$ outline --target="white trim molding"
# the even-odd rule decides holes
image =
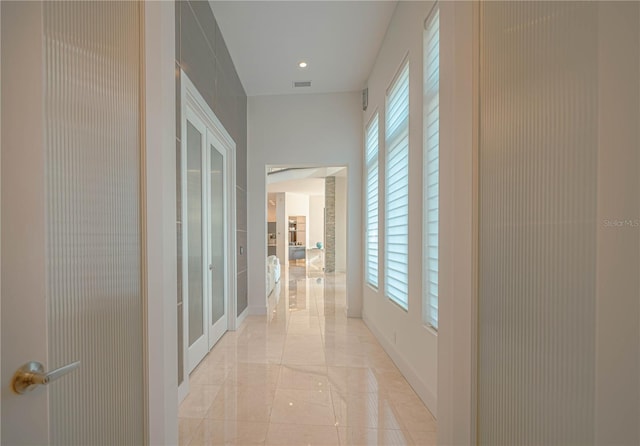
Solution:
[[[476,339],[477,247],[477,101],[478,93],[476,85],[478,72],[477,55],[477,6],[472,2],[440,2],[440,148],[440,232],[440,283],[438,347],[438,443],[445,445],[476,445],[475,425],[476,411],[474,392],[477,370],[475,363]]]
[[[174,4],[163,2],[144,2],[144,106],[145,157],[146,243],[147,349],[147,369],[146,373],[148,416],[147,431],[147,444],[178,444],[177,356],[177,316],[176,297],[177,287],[176,250],[177,246],[175,205],[176,201],[175,122],[175,43],[174,35],[175,13]]]

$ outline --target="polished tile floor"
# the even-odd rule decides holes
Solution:
[[[269,298],[268,316],[248,317],[237,332],[227,332],[191,375],[190,393],[179,409],[180,445],[186,445],[411,445],[436,445],[436,421],[362,321],[346,318],[345,279],[341,274],[325,274],[317,268],[300,265],[283,272],[281,280]]]

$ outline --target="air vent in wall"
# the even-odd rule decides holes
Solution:
[[[293,86],[295,87],[293,88],[306,87],[310,87],[311,85],[311,81],[294,81]]]

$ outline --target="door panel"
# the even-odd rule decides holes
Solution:
[[[3,118],[10,109],[14,117],[31,125],[29,133],[6,144],[3,131],[3,212],[2,281],[20,271],[19,281],[11,285],[11,298],[3,291],[2,313],[3,391],[2,444],[143,444],[145,435],[142,267],[140,131],[140,4],[121,2],[50,2],[26,4],[18,3],[3,4],[3,43],[14,42],[18,48],[13,58],[2,61],[3,72],[23,70],[20,82],[11,85],[22,94],[2,98]],[[11,373],[28,360],[40,361],[48,371],[78,360],[81,367],[56,381],[20,396],[10,392]],[[5,35],[5,19],[17,25]],[[8,190],[15,196],[13,203],[4,201]],[[19,127],[3,122],[3,130],[9,127],[18,133]],[[40,40],[40,48],[32,47],[29,39]],[[25,59],[26,54],[41,59],[38,66],[33,58]],[[28,34],[19,35],[18,28],[28,29]],[[5,324],[9,314],[16,324]],[[14,155],[5,158],[7,148]],[[17,174],[5,176],[10,170]]]
[[[226,266],[224,261],[226,249],[225,244],[225,207],[224,198],[225,194],[224,181],[224,157],[216,148],[214,144],[209,144],[210,172],[210,249],[211,283],[210,289],[211,303],[211,323],[209,347],[210,348],[217,342],[227,329],[226,310],[226,297],[225,270]]]
[[[187,214],[188,236],[188,256],[189,312],[189,346],[193,345],[204,333],[203,319],[204,305],[202,285],[203,277],[202,264],[203,260],[202,245],[203,247],[202,232],[202,164],[201,147],[203,136],[189,120],[187,126]]]
[[[51,444],[90,444],[101,442],[112,444],[138,444],[143,441],[143,353],[142,330],[140,180],[140,120],[139,99],[140,53],[139,5],[129,2],[44,2],[46,154],[47,196],[47,254],[49,329],[49,370],[80,360],[79,369],[49,388]]]
[[[206,354],[208,350],[207,331],[207,304],[205,300],[205,244],[205,230],[203,206],[204,199],[203,152],[206,135],[206,128],[203,123],[192,114],[188,114],[186,125],[186,171],[184,176],[186,183],[186,231],[187,289],[185,294],[186,298],[188,322],[188,347],[189,371],[193,370]]]

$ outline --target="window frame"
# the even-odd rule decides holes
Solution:
[[[384,254],[384,289],[385,297],[405,311],[409,312],[409,198],[410,194],[409,181],[410,149],[409,127],[410,117],[410,63],[408,53],[404,58],[391,83],[385,94],[385,137],[384,141],[385,153],[384,212],[384,231],[385,235]],[[390,196],[401,192],[395,200],[401,199],[407,201],[394,208],[406,210],[403,214],[390,216]],[[406,89],[406,113],[399,113],[393,108],[399,105],[393,96]],[[400,229],[397,234],[390,234],[390,219],[400,219],[400,223],[392,225]],[[391,273],[390,262],[400,265],[403,270],[395,270],[400,277],[394,277]],[[404,252],[390,252],[390,245],[404,246]],[[403,242],[390,243],[390,237],[400,238],[406,236]],[[397,167],[405,174],[400,177],[396,177],[397,173],[389,172]],[[390,190],[390,186],[402,182],[406,183],[395,190]],[[399,84],[406,77],[406,86]],[[398,257],[406,257],[404,264]],[[401,154],[397,155],[396,150],[402,150]],[[398,283],[401,287],[395,286],[392,282]],[[403,117],[400,121],[396,122],[399,116]],[[390,254],[394,254],[395,259],[392,259]]]
[[[380,225],[379,221],[380,215],[380,133],[380,120],[379,111],[376,109],[365,127],[364,144],[364,167],[365,171],[364,186],[364,209],[365,213],[364,217],[365,229],[364,252],[364,278],[366,284],[377,290],[379,288],[380,252]],[[370,266],[371,259],[370,252],[371,247],[369,242],[371,217],[370,213],[369,190],[371,176],[375,171],[375,181],[373,187],[375,187],[376,204],[375,223],[375,247],[376,267],[374,272]],[[375,152],[370,159],[369,140],[369,133],[375,123]]]

